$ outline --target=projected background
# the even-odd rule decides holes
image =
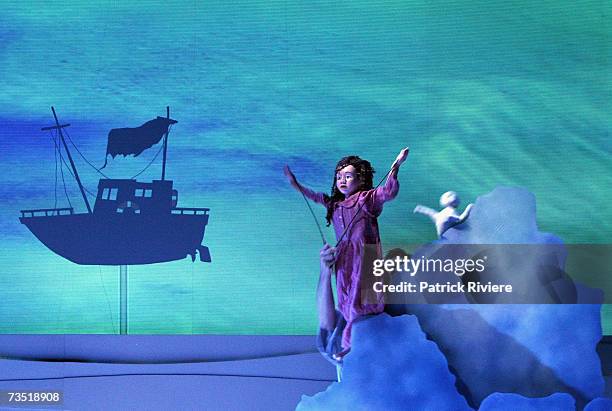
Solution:
[[[56,106],[61,121],[71,123],[70,135],[85,156],[101,166],[110,128],[137,126],[171,108],[171,116],[179,121],[170,132],[167,175],[179,191],[179,206],[212,208],[204,244],[210,246],[213,264],[193,263],[189,260],[130,268],[130,333],[308,334],[316,331],[315,295],[320,239],[301,197],[287,185],[281,167],[288,163],[305,185],[328,192],[336,160],[353,153],[371,160],[381,179],[402,146],[411,146],[411,156],[400,172],[401,195],[386,207],[379,221],[384,248],[433,240],[435,234],[430,222],[411,213],[417,203],[435,206],[442,191],[457,190],[466,204],[499,185],[525,186],[537,196],[539,229],[557,234],[567,243],[609,243],[612,221],[608,205],[612,193],[610,121],[610,6],[598,1],[498,2],[344,2],[332,6],[327,2],[251,2],[237,3],[164,2],[103,3],[83,7],[82,2],[3,2],[0,23],[0,122],[3,128],[0,155],[1,196],[0,325],[1,333],[114,333],[118,331],[118,267],[77,266],[48,251],[18,220],[20,209],[53,208],[56,189],[58,206],[68,206],[61,183],[55,188],[55,160],[52,140],[39,128],[53,124],[49,106]],[[128,178],[146,166],[158,150],[154,148],[136,158],[110,160],[105,172],[112,178]],[[77,156],[76,161],[85,186],[94,193],[100,176]],[[76,185],[64,169],[68,194],[77,211],[86,210]],[[160,178],[160,157],[138,180],[147,181]],[[612,322],[604,316],[604,333],[612,334]]]

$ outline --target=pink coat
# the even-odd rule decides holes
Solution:
[[[341,202],[336,203],[333,214],[333,224],[337,241],[342,236],[346,228],[350,227],[338,245],[336,265],[336,282],[338,298],[338,308],[346,320],[347,325],[343,333],[342,348],[350,348],[351,327],[353,322],[361,316],[381,313],[384,308],[384,303],[380,294],[376,295],[370,287],[365,288],[369,294],[362,296],[360,291],[361,285],[361,267],[364,260],[369,261],[373,258],[382,258],[382,250],[378,226],[377,218],[381,213],[385,202],[395,198],[399,190],[399,183],[394,171],[387,178],[385,185],[375,189],[355,193]],[[302,186],[301,191],[311,200],[327,207],[330,198],[322,193],[316,193]],[[374,250],[367,257],[363,254],[368,250]],[[369,271],[363,274],[371,276],[371,268],[365,268]]]

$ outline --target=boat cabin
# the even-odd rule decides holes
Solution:
[[[172,189],[172,181],[168,180],[154,180],[150,183],[145,183],[130,179],[100,179],[98,187],[98,191],[94,208],[94,214],[109,214],[122,213],[145,214],[170,214],[172,209],[177,206],[178,198],[178,191]]]

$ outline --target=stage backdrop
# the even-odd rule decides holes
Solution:
[[[432,223],[411,213],[417,203],[435,207],[442,192],[455,189],[466,204],[500,185],[525,187],[536,195],[539,230],[554,233],[568,243],[609,243],[612,225],[609,202],[612,195],[610,120],[610,5],[599,1],[435,2],[265,2],[143,2],[49,3],[3,2],[0,23],[0,125],[0,191],[0,333],[118,333],[118,266],[78,266],[49,251],[19,222],[20,210],[73,206],[78,213],[86,211],[80,192],[68,169],[58,161],[50,134],[39,129],[55,124],[49,107],[54,105],[74,144],[95,167],[103,165],[109,129],[137,126],[169,110],[176,123],[169,134],[167,178],[173,180],[181,207],[208,207],[211,211],[204,242],[210,249],[213,263],[182,261],[129,267],[129,333],[308,334],[316,332],[315,292],[321,239],[301,196],[289,187],[281,170],[288,163],[303,183],[322,192],[330,189],[336,161],[353,153],[370,160],[377,171],[375,183],[383,176],[401,148],[410,145],[411,155],[399,173],[401,192],[395,201],[386,205],[379,221],[384,250],[405,244],[425,243],[436,238]],[[137,180],[147,182],[161,177],[161,156],[158,144],[137,157],[113,158],[103,172],[111,178],[128,178],[146,168]],[[100,175],[71,149],[85,188],[95,194]],[[612,334],[612,311],[604,307],[604,333]],[[321,224],[325,210],[314,207]]]

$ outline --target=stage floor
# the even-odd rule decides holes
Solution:
[[[61,406],[21,406],[17,409],[123,410],[290,410],[295,408],[302,395],[312,395],[324,390],[336,379],[335,368],[317,352],[314,346],[314,336],[111,336],[106,335],[32,336],[6,336],[0,336],[0,353],[5,359],[0,360],[0,390],[29,391],[62,391],[65,399]],[[606,337],[598,347],[606,380],[606,396],[612,397],[612,338]]]

